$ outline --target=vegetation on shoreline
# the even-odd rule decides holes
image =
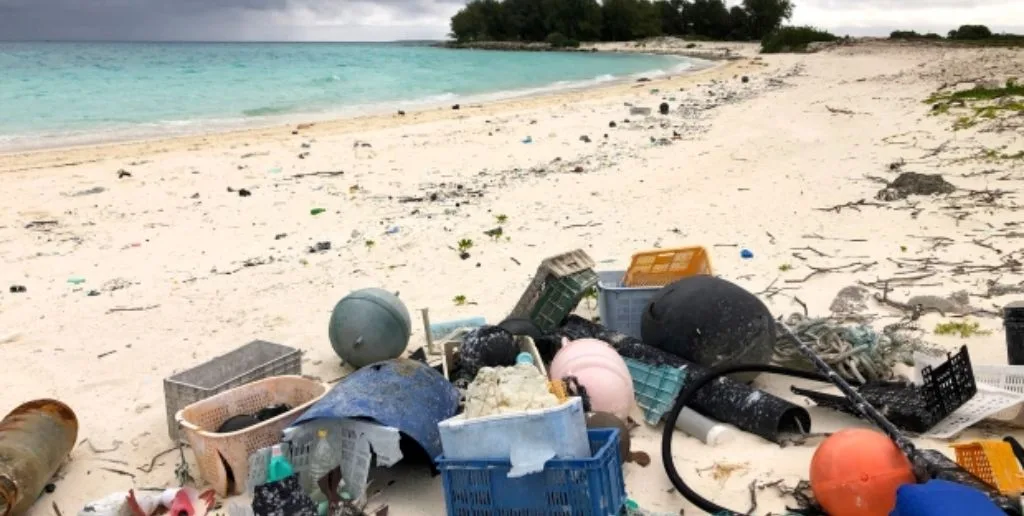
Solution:
[[[837,41],[838,37],[826,31],[807,26],[798,27],[783,27],[766,36],[762,41],[761,53],[802,52],[806,51],[811,43]]]
[[[958,28],[950,31],[945,38],[937,33],[920,34],[915,31],[893,31],[890,35],[890,39],[897,40],[946,41],[958,44],[974,46],[1013,47],[1024,47],[1024,35],[1006,33],[995,34],[985,25],[963,25]]]
[[[664,35],[706,40],[761,41],[779,29],[793,14],[793,5],[790,0],[743,0],[742,4],[728,8],[723,0],[604,0],[600,3],[596,0],[472,0],[451,19],[451,37],[456,43],[497,42],[547,43],[554,48],[577,48],[580,41],[628,41]]]
[[[1019,84],[1015,78],[1009,78],[1004,85],[978,85],[971,89],[952,91],[941,91],[933,94],[924,101],[932,105],[932,115],[952,114],[957,117],[953,125],[954,130],[961,130],[971,128],[983,122],[998,121],[1008,117],[1017,117],[1024,113],[1024,84]],[[990,159],[1020,159],[1022,153],[1004,154],[994,152],[983,157]]]

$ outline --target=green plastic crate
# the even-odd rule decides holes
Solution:
[[[588,290],[596,285],[598,281],[598,274],[591,269],[587,269],[564,277],[551,279],[545,283],[540,297],[530,312],[529,317],[542,331],[549,332],[559,327],[562,320],[572,312],[580,302]]]

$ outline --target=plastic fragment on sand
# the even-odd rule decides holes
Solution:
[[[751,259],[755,256],[754,255],[752,251],[748,249],[742,249],[740,255],[741,253],[741,258],[746,259]]]
[[[315,216],[325,212],[326,210],[323,208],[314,208],[310,210],[310,214]]]
[[[73,277],[68,278],[67,282],[71,284],[78,285],[79,285],[86,282],[85,278],[80,277],[76,276],[71,276]]]

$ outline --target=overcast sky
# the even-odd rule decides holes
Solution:
[[[449,18],[466,0],[0,0],[0,40],[193,40],[210,41],[267,40],[326,41],[381,41],[401,39],[441,39],[447,34]],[[884,35],[895,28],[944,33],[962,23],[982,23],[997,31],[1024,32],[1024,0],[796,0],[794,23],[814,25],[849,35]]]

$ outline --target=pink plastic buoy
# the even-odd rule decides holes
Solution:
[[[570,341],[563,337],[563,345],[554,357],[549,370],[551,379],[560,380],[569,376],[575,377],[585,389],[590,399],[592,412],[609,412],[622,420],[627,420],[634,402],[634,392],[632,380],[626,363],[610,345],[597,339],[581,339]]]

